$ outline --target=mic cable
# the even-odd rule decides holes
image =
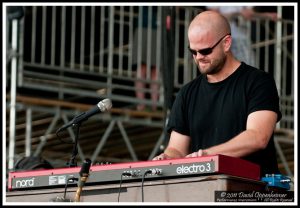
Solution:
[[[162,174],[162,170],[156,169],[148,169],[148,170],[144,172],[142,179],[141,189],[142,195],[142,202],[144,202],[144,189],[143,191],[144,184],[144,180],[147,174],[157,175],[161,175]]]
[[[50,200],[52,202],[73,202],[73,200],[68,198],[66,198],[67,188],[70,180],[71,181],[78,181],[78,178],[72,177],[70,179],[69,177],[66,181],[65,187],[64,189],[64,193],[63,197],[57,196],[57,197]]]
[[[144,202],[144,189],[143,191],[144,184],[144,180],[147,174],[153,173],[152,172],[152,170],[148,169],[150,170],[145,171],[142,178],[141,190],[142,196],[142,202]]]
[[[132,174],[131,173],[123,172],[121,175],[119,188],[118,195],[118,203],[120,198],[121,187],[123,179],[123,176],[132,176]]]
[[[68,178],[66,183],[65,186],[64,195],[63,199],[66,199],[66,195],[67,189],[69,182],[70,181],[78,181],[78,178],[72,177],[70,178]]]

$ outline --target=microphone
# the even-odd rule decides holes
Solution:
[[[91,165],[91,160],[87,158],[83,163],[79,173],[80,176],[83,177],[88,176],[90,167]]]
[[[80,177],[80,180],[78,182],[78,186],[75,197],[75,202],[79,202],[80,201],[80,197],[82,189],[85,184],[85,182],[86,182],[89,175],[89,171],[91,164],[91,160],[89,159],[85,159],[85,160],[82,165],[81,169],[79,173]]]
[[[57,130],[56,133],[57,133],[68,128],[73,125],[80,123],[86,120],[90,117],[100,112],[105,112],[111,109],[112,105],[112,103],[110,99],[105,99],[101,101],[96,105],[96,106],[88,111],[76,116],[69,122]]]

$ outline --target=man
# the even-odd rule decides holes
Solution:
[[[237,60],[230,50],[232,40],[230,26],[226,18],[217,12],[205,11],[196,16],[190,25],[188,30],[189,48],[198,67],[201,75],[184,86],[178,93],[172,109],[167,129],[170,134],[169,144],[163,153],[152,160],[155,160],[221,154],[245,159],[260,165],[262,175],[269,173],[279,173],[273,139],[273,132],[277,121],[281,120],[281,114],[279,110],[279,99],[274,79],[268,74]]]

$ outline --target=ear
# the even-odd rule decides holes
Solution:
[[[229,51],[232,43],[232,37],[233,36],[229,35],[225,38],[224,45],[224,51],[227,52]]]

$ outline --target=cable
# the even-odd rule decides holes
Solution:
[[[65,186],[64,195],[63,199],[66,199],[66,194],[69,181],[73,181],[71,180],[75,181],[78,181],[78,178],[77,178],[71,177],[73,178],[68,178]]]
[[[146,171],[145,171],[142,177],[141,191],[142,193],[142,202],[144,202],[144,193],[143,189],[144,185],[144,180],[146,175],[151,173],[156,175],[160,175],[161,174],[161,170],[158,170],[150,169]],[[121,187],[123,179],[123,176],[125,176],[138,177],[140,175],[139,172],[135,172],[131,173],[127,172],[123,172],[121,175],[119,188],[118,195],[118,203],[120,198]]]
[[[120,198],[121,187],[122,183],[123,175],[126,176],[132,176],[132,174],[131,173],[127,173],[125,172],[121,174],[120,183],[118,194],[118,203]]]
[[[150,173],[152,173],[152,170],[148,170],[144,172],[146,173],[143,174],[142,181],[141,189],[142,195],[142,202],[144,202],[144,190],[143,192],[144,182],[145,176]]]
[[[52,202],[73,202],[73,200],[69,199],[66,198],[67,186],[68,188],[69,181],[78,181],[78,178],[72,177],[70,178],[68,178],[65,185],[65,188],[63,197],[57,196],[57,197],[50,200]]]

